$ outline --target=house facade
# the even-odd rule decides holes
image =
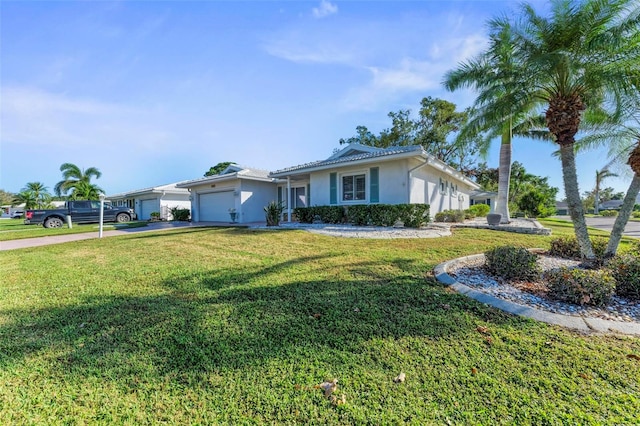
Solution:
[[[150,220],[152,211],[160,213],[160,218],[166,220],[173,220],[170,209],[176,207],[186,209],[191,209],[190,193],[187,189],[179,188],[178,183],[168,184],[106,196],[106,200],[110,202],[113,206],[133,208],[135,210],[139,220]]]
[[[498,193],[496,192],[479,190],[475,190],[470,193],[470,205],[481,204],[486,204],[490,206],[490,213],[495,213],[495,209]]]
[[[443,210],[469,208],[470,192],[479,189],[479,185],[467,178],[459,172],[424,151],[421,146],[390,147],[385,149],[355,144],[350,144],[327,159],[275,171],[270,174],[277,186],[277,198],[285,207],[289,219],[293,208],[317,205],[392,204],[414,203],[429,204],[432,215]]]
[[[267,171],[240,166],[235,164],[230,166],[218,175],[201,178],[180,183],[178,187],[188,191],[191,196],[192,222],[232,222],[242,223],[261,222],[265,220],[264,208],[268,203],[277,199],[277,186]],[[235,214],[235,220],[232,220],[231,212]]]

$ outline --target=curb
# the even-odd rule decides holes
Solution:
[[[539,321],[585,332],[616,333],[640,336],[640,323],[616,321],[587,317],[563,315],[545,311],[498,298],[494,296],[477,290],[458,282],[447,273],[449,267],[459,261],[472,260],[484,257],[483,253],[450,260],[434,267],[434,274],[437,281],[451,287],[460,293],[478,301],[512,314],[529,318]]]

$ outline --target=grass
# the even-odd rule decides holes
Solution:
[[[98,224],[74,224],[70,230],[66,224],[62,227],[49,229],[37,224],[25,225],[21,219],[5,219],[0,221],[0,241],[4,241],[47,236],[73,234],[91,232],[97,232],[98,228]],[[138,227],[147,226],[147,222],[138,221],[123,223],[105,223],[102,229],[107,230]]]
[[[381,240],[339,239],[297,231],[195,228],[140,234],[1,252],[0,315],[0,418],[7,424],[115,423],[120,424],[268,423],[391,424],[634,423],[640,415],[640,362],[628,355],[640,355],[640,339],[632,337],[585,335],[506,314],[455,293],[435,282],[431,270],[444,260],[475,253],[506,243],[545,248],[550,238],[473,229],[457,229],[449,238]],[[335,406],[313,385],[337,377],[339,396],[344,395],[347,404]],[[407,381],[398,385],[392,381],[402,371]]]

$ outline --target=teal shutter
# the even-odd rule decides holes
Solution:
[[[282,204],[283,199],[282,194],[282,187],[278,187],[277,190],[277,202],[280,204]]]
[[[374,167],[370,169],[370,203],[379,203],[379,167]]]
[[[330,176],[330,204],[332,205],[336,205],[337,203],[337,173],[330,173],[329,178]]]
[[[310,207],[311,205],[310,188],[310,184],[307,184],[306,193],[306,207]]]

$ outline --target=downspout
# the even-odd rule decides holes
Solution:
[[[287,176],[287,222],[291,223],[291,183],[290,176]]]
[[[429,158],[427,157],[424,161],[424,162],[409,170],[408,171],[408,180],[407,189],[408,193],[407,202],[409,204],[411,203],[412,175],[413,172],[418,169],[428,164],[429,162]],[[428,195],[428,185],[427,183],[426,190],[427,192],[426,197],[427,202],[429,198]],[[426,201],[425,204],[427,204]]]

